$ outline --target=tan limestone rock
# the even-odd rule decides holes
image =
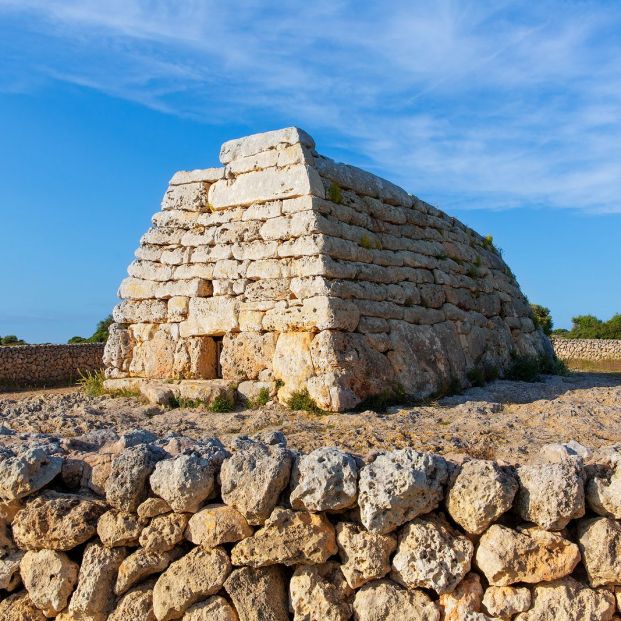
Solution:
[[[302,390],[305,385],[306,380],[314,374],[314,369],[311,357],[310,350],[313,334],[306,332],[280,333],[277,341],[272,362],[272,369],[275,379],[285,383],[280,396],[281,400],[286,400],[292,392]]]
[[[232,507],[226,505],[219,504],[215,505],[208,505],[192,516],[189,521],[184,536],[193,543],[208,548],[215,547],[227,543],[234,543],[253,535],[253,530],[241,513]]]
[[[24,555],[25,554],[21,551],[12,550],[0,558],[0,588],[10,592],[14,591],[21,584],[20,567],[21,561]]]
[[[255,380],[263,369],[271,367],[276,345],[276,335],[272,333],[245,332],[236,334],[227,334],[223,340],[223,347],[220,362],[222,369],[222,376],[226,379]]]
[[[168,503],[164,499],[156,497],[148,498],[138,506],[137,513],[140,519],[149,519],[172,511],[172,509]]]
[[[177,558],[180,554],[176,550],[166,551],[156,551],[139,548],[124,559],[119,567],[114,591],[117,595],[121,595],[134,585],[151,575],[162,572],[167,569],[171,562]]]
[[[439,609],[426,593],[417,589],[407,590],[388,580],[378,580],[366,584],[360,589],[356,593],[353,605],[354,613],[354,621],[385,621],[391,619],[402,621],[440,621]]]
[[[366,531],[362,526],[354,523],[342,522],[336,525],[336,533],[340,556],[342,563],[341,570],[351,588],[355,589],[372,580],[376,580],[385,576],[390,570],[390,557],[397,547],[397,538],[390,535],[383,535]]]
[[[255,532],[253,536],[243,540],[234,547],[231,554],[233,564],[257,567],[280,563],[286,565],[323,563],[338,550],[336,543],[334,527],[324,515],[290,510],[277,507],[261,529]]]
[[[32,602],[27,593],[21,593],[11,595],[0,602],[0,621],[46,621],[46,617]]]
[[[224,586],[234,605],[239,617],[239,621],[289,621],[287,593],[282,569],[276,565],[265,567],[244,567],[234,570],[225,582]]]
[[[157,621],[153,611],[153,591],[152,586],[141,586],[133,589],[121,597],[113,611],[108,617],[107,621]]]
[[[502,618],[511,618],[518,613],[527,611],[530,608],[532,599],[530,589],[523,587],[499,586],[489,586],[485,591],[483,598],[483,605],[489,614]]]
[[[111,510],[103,514],[99,519],[97,526],[97,532],[103,544],[109,547],[117,547],[137,545],[141,533],[145,525],[145,521],[141,520],[136,514],[131,513],[127,513]]]
[[[582,557],[583,563],[586,569],[590,585],[594,587],[605,585],[621,584],[621,526],[617,521],[610,518],[601,517],[592,519],[581,520],[578,524],[578,543]]]
[[[534,583],[553,580],[567,576],[571,573],[580,560],[580,553],[576,545],[556,533],[545,531],[536,527],[523,527],[515,530],[496,524],[490,527],[481,537],[476,554],[476,563],[492,586],[505,586],[520,582]]]
[[[452,528],[442,516],[430,514],[407,523],[400,532],[398,548],[392,562],[394,579],[409,588],[423,587],[433,589],[439,594],[452,591],[470,570],[474,547],[471,541]]]
[[[182,617],[182,621],[240,621],[236,611],[226,599],[220,596],[213,596],[206,600],[190,607]]]
[[[149,524],[142,531],[139,537],[140,545],[144,548],[153,551],[157,551],[161,552],[173,549],[178,543],[182,541],[184,532],[190,518],[190,514],[184,513],[169,513],[154,517]]]
[[[28,551],[21,560],[20,570],[24,585],[33,604],[44,612],[46,616],[54,616],[65,608],[78,578],[79,566],[68,558],[64,553],[50,550]]]
[[[157,621],[165,621],[181,618],[186,610],[193,604],[209,596],[217,593],[222,587],[231,570],[231,566],[228,556],[220,547],[209,550],[197,547],[178,560],[172,563],[169,567],[158,579],[154,587],[153,600],[153,607]]]
[[[464,578],[456,587],[452,592],[440,594],[439,603],[443,616],[443,621],[463,621],[474,614],[480,613],[483,594],[483,589],[478,575],[474,573],[469,573]]]

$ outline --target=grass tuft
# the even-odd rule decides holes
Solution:
[[[290,409],[296,411],[306,411],[317,414],[323,413],[323,411],[310,396],[307,389],[293,392],[287,401],[287,404]]]
[[[98,370],[96,371],[89,371],[83,372],[79,371],[79,378],[77,383],[87,396],[96,397],[101,396],[106,393],[104,386],[105,375],[103,370]]]
[[[249,400],[249,405],[252,409],[256,409],[260,407],[265,406],[270,400],[270,392],[268,388],[264,387],[260,389],[260,390],[256,398]]]
[[[328,199],[334,203],[341,204],[343,200],[343,196],[342,191],[340,187],[336,182],[332,182],[328,189],[327,194]]]

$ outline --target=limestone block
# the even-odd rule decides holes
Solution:
[[[476,563],[492,586],[505,586],[520,582],[534,583],[562,578],[570,574],[580,560],[580,554],[577,546],[568,540],[555,533],[549,532],[536,527],[524,527],[514,530],[495,523],[481,536],[476,554]]]
[[[115,547],[132,546],[137,545],[140,534],[146,524],[135,514],[110,510],[103,514],[99,519],[97,526],[97,533],[102,543],[108,547]]]
[[[208,209],[208,192],[211,184],[204,181],[197,181],[178,185],[170,185],[167,190],[162,200],[161,209],[166,210],[172,209],[196,212],[204,211]]]
[[[171,512],[172,510],[170,506],[164,499],[155,497],[149,497],[138,506],[137,511],[139,518],[144,519],[148,519],[163,514]]]
[[[61,471],[63,462],[62,458],[52,455],[43,447],[25,447],[17,452],[7,449],[0,450],[0,498],[5,501],[10,501],[25,497],[37,491],[53,480]]]
[[[68,558],[66,554],[50,550],[41,550],[36,552],[32,551],[26,553],[20,563],[20,571],[25,587],[32,602],[35,606],[44,612],[46,616],[55,616],[66,607],[70,596],[78,579],[79,565]]]
[[[302,305],[283,309],[277,308],[267,311],[263,321],[263,329],[267,331],[283,332],[309,330],[309,331],[336,330],[352,331],[356,329],[360,314],[358,307],[354,303],[336,298],[330,298],[326,296],[319,296],[303,300]]]
[[[14,540],[18,547],[25,550],[35,550],[46,549],[64,551],[70,550],[87,541],[96,534],[97,522],[106,509],[103,503],[94,499],[76,495],[46,492],[28,502],[24,509],[17,513],[12,525]]]
[[[356,592],[353,607],[355,621],[385,621],[389,619],[397,619],[405,621],[440,621],[440,613],[438,607],[424,591],[416,589],[407,590],[388,580],[378,580],[366,584]]]
[[[190,518],[185,533],[185,537],[194,544],[209,548],[215,547],[227,543],[235,543],[252,535],[253,530],[241,513],[232,507],[221,504],[206,506]]]
[[[514,617],[514,621],[612,621],[615,607],[613,595],[606,590],[594,590],[569,577],[551,582],[546,582],[536,585],[532,593],[532,606],[528,611],[521,613]]]
[[[350,587],[356,589],[370,581],[382,578],[390,572],[390,558],[397,546],[397,541],[395,537],[390,535],[385,535],[369,532],[358,524],[346,522],[340,522],[336,527],[337,542],[342,563],[341,570]]]
[[[35,606],[27,593],[21,592],[9,596],[0,602],[0,618],[4,621],[46,621],[46,616],[39,610]]]
[[[272,168],[260,171],[249,172],[230,179],[223,179],[213,184],[209,189],[208,202],[215,209],[225,209],[236,206],[245,206],[259,202],[264,202],[311,194],[324,198],[324,187],[316,170],[302,164],[290,166],[286,169]]]
[[[442,457],[426,453],[420,453],[412,449],[401,449],[378,457],[370,464],[361,469],[359,480],[359,504],[361,512],[361,521],[368,530],[385,534],[422,514],[430,512],[438,506],[443,494],[442,487],[447,478],[447,465]]]
[[[545,463],[520,466],[517,470],[520,487],[516,500],[515,509],[522,519],[536,523],[542,528],[550,530],[561,530],[568,524],[570,520],[582,517],[585,513],[584,483],[580,464],[573,460],[565,460],[557,463]]]
[[[290,581],[290,596],[291,608],[294,614],[294,621],[308,621],[312,619],[321,619],[327,621],[348,621],[352,614],[352,607],[349,600],[353,599],[353,590],[347,585],[337,563],[333,562],[328,562],[321,565],[311,566],[297,566]]]
[[[179,322],[185,320],[187,317],[189,305],[189,298],[185,296],[175,296],[167,300],[166,309],[164,315],[168,320],[170,322]]]
[[[170,328],[170,324],[161,324],[149,329],[148,338],[144,340],[140,339],[141,334],[136,330],[136,326],[132,327],[134,346],[132,357],[129,367],[129,371],[132,375],[141,377],[163,379],[172,377],[175,361],[175,354],[177,347],[177,339]]]
[[[231,565],[227,554],[221,547],[208,550],[197,547],[178,560],[173,562],[160,576],[155,584],[153,596],[153,607],[155,615],[158,621],[165,621],[181,618],[186,610],[193,604],[199,601],[217,593],[222,587],[231,570]]]
[[[246,310],[240,309],[238,318],[239,324],[239,328],[241,332],[260,332],[262,329],[262,324],[264,315],[264,311],[256,310]]]
[[[474,573],[468,573],[452,592],[443,593],[439,598],[439,604],[442,611],[442,621],[463,621],[467,619],[469,621],[501,621],[494,619],[492,620],[481,612],[481,604],[483,592],[479,576]]]
[[[188,337],[177,341],[174,356],[172,376],[187,379],[215,379],[217,371],[217,348],[216,343],[213,338],[204,336],[199,336],[195,337]]]
[[[282,212],[282,201],[277,200],[264,203],[259,203],[251,205],[244,210],[242,216],[242,221],[254,220],[263,221],[280,216]]]
[[[324,514],[289,510],[277,506],[263,526],[252,535],[236,544],[231,551],[231,559],[234,565],[245,565],[257,567],[279,564],[287,565],[324,563],[328,558],[337,552],[337,548],[334,528]]]
[[[109,328],[109,335],[104,349],[103,362],[108,369],[112,368],[124,371],[128,371],[132,356],[133,340],[130,331],[119,324],[113,323]]]
[[[474,534],[481,534],[504,513],[511,508],[518,486],[517,482],[513,476],[493,462],[482,460],[474,460],[464,463],[450,486],[446,496],[446,504],[448,512],[457,523],[468,532]]]
[[[234,605],[239,617],[239,621],[289,621],[288,606],[288,600],[284,578],[281,568],[277,566],[261,567],[260,568],[244,567],[234,570],[227,579],[224,586]]]
[[[162,250],[157,260],[164,264],[177,266],[188,263],[190,261],[191,249],[189,248],[178,246],[180,247],[173,247]]]
[[[171,280],[173,275],[173,268],[164,264],[148,261],[135,260],[128,266],[128,274],[134,278],[159,282],[165,282]]]
[[[222,375],[225,379],[240,379],[256,380],[261,370],[271,367],[276,345],[276,335],[272,333],[244,332],[242,333],[225,335],[220,360]]]
[[[268,395],[272,398],[276,393],[276,383],[272,381],[241,381],[237,387],[237,391],[248,404],[252,406],[254,401],[255,401],[261,396],[263,391],[267,391]],[[259,373],[259,377],[266,373],[271,373],[270,369],[265,369]]]
[[[214,168],[198,169],[187,171],[183,170],[175,172],[168,185],[180,185],[196,183],[212,183],[222,178],[224,174],[224,167],[212,167]]]
[[[315,145],[314,141],[311,136],[301,129],[294,127],[266,132],[228,141],[223,144],[220,151],[220,161],[225,164],[266,151],[280,147],[285,147],[299,144],[312,149]]]
[[[261,238],[266,242],[277,243],[280,245],[283,241],[310,235],[320,232],[320,217],[312,211],[304,211],[282,216],[269,219],[261,226],[260,233]]]
[[[20,565],[25,552],[13,550],[3,556],[0,560],[0,588],[9,592],[13,591],[20,586],[21,581],[20,570]]]
[[[278,243],[277,241],[266,242],[262,241],[253,241],[253,242],[233,244],[231,249],[233,257],[239,261],[254,261],[264,259],[272,259],[277,257]]]
[[[429,588],[440,594],[452,591],[470,570],[474,547],[471,541],[453,529],[443,517],[431,514],[424,517],[418,518],[407,524],[400,533],[397,552],[392,561],[393,572],[392,577],[408,588]]]
[[[81,563],[77,586],[71,598],[68,609],[71,614],[86,616],[105,615],[111,608],[114,600],[110,596],[115,582],[118,569],[126,554],[125,548],[108,548],[96,542],[87,544]]]
[[[323,447],[297,458],[292,471],[292,490],[290,494],[291,508],[316,512],[323,511],[341,511],[355,505],[357,498],[357,478],[358,470],[355,460],[349,455],[335,448]]]
[[[586,498],[591,509],[601,516],[610,517],[617,519],[621,519],[621,453],[616,450],[610,450],[605,452],[605,463],[600,465],[589,479],[586,488]]]
[[[120,599],[112,612],[106,621],[127,621],[131,619],[139,619],[142,621],[156,621],[152,606],[153,595],[153,591],[150,585],[141,585],[120,598]]]
[[[174,296],[201,297],[211,296],[212,292],[212,287],[210,282],[199,278],[171,281],[158,283],[153,281],[138,279],[131,276],[123,280],[119,288],[118,297],[125,299],[137,300],[152,299],[167,299]]]
[[[527,611],[531,606],[532,599],[530,589],[523,587],[497,586],[490,586],[485,591],[482,602],[486,610],[492,615],[502,618],[511,618],[518,613]]]
[[[182,618],[183,621],[240,621],[236,611],[227,600],[219,596],[212,596],[206,600],[189,607]]]
[[[293,392],[303,389],[306,380],[314,374],[314,369],[311,357],[310,350],[313,334],[306,332],[284,332],[279,335],[276,343],[271,366],[275,379],[285,382],[282,398],[286,398]]]
[[[178,555],[177,550],[163,551],[150,550],[143,548],[138,548],[137,550],[125,558],[120,564],[113,592],[117,595],[121,595],[134,585],[140,582],[145,578],[151,575],[163,572]]]
[[[259,442],[249,442],[246,446],[236,451],[223,462],[220,475],[221,481],[221,495],[224,502],[238,510],[252,525],[261,524],[271,515],[281,493],[288,485],[292,460],[290,452],[283,447],[267,445]]]
[[[180,324],[180,336],[184,338],[190,336],[218,336],[238,329],[238,309],[235,301],[227,298],[195,298],[190,300],[188,319]]]
[[[617,521],[610,518],[598,517],[598,518],[582,520],[578,523],[578,540],[583,562],[586,569],[590,584],[595,587],[605,585],[621,584],[621,526]]]
[[[157,552],[164,552],[172,550],[183,540],[184,534],[190,515],[186,513],[169,513],[154,517],[146,527],[142,531],[139,538],[139,542],[142,547],[147,550]]]
[[[119,324],[128,323],[164,323],[167,319],[167,315],[166,302],[162,300],[124,300],[113,309],[113,318],[115,322]]]

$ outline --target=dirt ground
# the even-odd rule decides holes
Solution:
[[[621,374],[575,373],[567,377],[547,377],[543,382],[533,383],[498,381],[483,388],[473,388],[458,396],[449,397],[432,404],[394,407],[383,413],[369,411],[343,414],[316,414],[293,412],[282,406],[271,404],[256,410],[241,410],[218,415],[201,409],[166,409],[141,403],[136,399],[104,397],[87,397],[75,388],[0,394],[0,425],[17,432],[43,433],[66,437],[79,435],[95,429],[111,429],[120,433],[135,428],[147,429],[161,435],[179,434],[195,437],[219,436],[225,443],[234,437],[281,429],[287,435],[289,446],[305,452],[322,445],[335,445],[364,457],[374,451],[408,446],[448,454],[466,453],[477,457],[493,457],[511,462],[522,462],[545,443],[575,440],[591,448],[621,443]]]

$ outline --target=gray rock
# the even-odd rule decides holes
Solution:
[[[223,462],[221,470],[221,488],[222,498],[225,503],[236,508],[252,525],[262,524],[269,516],[276,505],[280,494],[286,488],[289,481],[292,460],[290,452],[278,445],[268,445],[257,442],[247,442],[244,446]]]
[[[300,456],[295,462],[292,473],[292,479],[294,487],[290,495],[290,500],[292,508],[312,511],[341,511],[355,505],[357,498],[357,480],[358,468],[353,457],[335,448],[318,448],[307,455]]]
[[[141,503],[148,495],[148,480],[154,469],[157,462],[165,458],[166,454],[163,450],[151,445],[141,444],[126,449],[113,459],[110,472],[105,485],[106,501],[118,510],[128,512],[135,512]]]
[[[585,516],[585,500],[583,476],[580,461],[573,459],[566,459],[555,463],[545,463],[521,466],[516,470],[520,486],[515,505],[515,510],[522,519],[532,522],[547,530],[562,530],[571,520]]]
[[[402,449],[380,456],[372,463],[364,467],[360,473],[358,502],[361,510],[361,521],[367,529],[376,532],[387,533],[422,514],[430,512],[437,507],[443,496],[443,486],[448,476],[446,462],[442,457],[409,449]]]
[[[7,449],[2,449],[0,453],[0,499],[7,501],[22,498],[31,494],[45,486],[61,472],[63,461],[61,457],[50,455],[46,449],[41,447],[33,447],[20,451],[16,454]]]

